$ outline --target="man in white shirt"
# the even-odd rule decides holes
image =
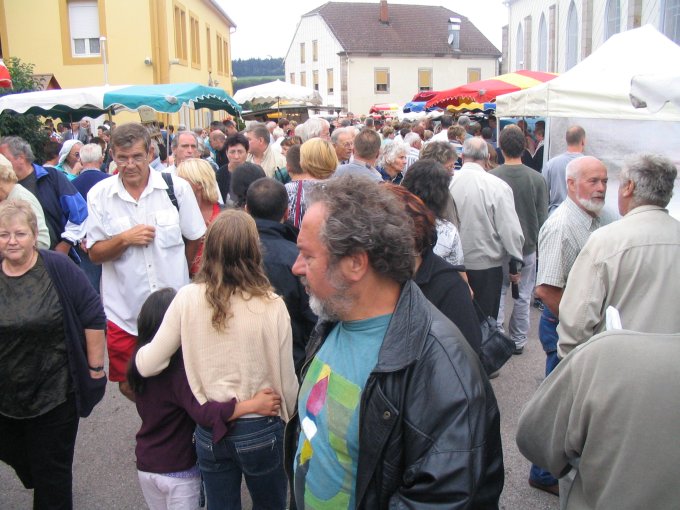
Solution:
[[[87,244],[91,261],[102,265],[102,298],[108,321],[107,345],[109,354],[109,380],[119,382],[120,391],[131,399],[132,393],[126,381],[127,363],[136,345],[137,325],[136,319],[143,303],[152,292],[165,287],[178,289],[189,282],[188,268],[197,251],[200,238],[204,235],[206,227],[193,192],[188,182],[176,176],[171,176],[172,188],[161,173],[150,170],[150,139],[148,131],[139,123],[130,123],[116,128],[111,139],[113,157],[119,171],[118,176],[98,182],[88,193]]]
[[[412,131],[404,137],[404,141],[409,147],[406,164],[403,170],[404,175],[408,169],[414,163],[419,159],[420,155],[420,151],[422,147],[423,143],[421,137],[416,131]]]
[[[449,186],[450,191],[461,218],[460,234],[469,282],[478,303],[486,316],[497,318],[500,304],[500,298],[503,279],[503,264],[508,258],[515,259],[521,268],[523,257],[522,253],[524,237],[514,203],[512,190],[509,185],[499,178],[486,172],[482,165],[488,160],[488,146],[482,137],[471,137],[465,141],[463,148],[464,165],[454,175]],[[510,282],[519,282],[519,274],[510,275]]]

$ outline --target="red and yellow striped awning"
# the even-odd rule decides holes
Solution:
[[[522,70],[502,75],[490,79],[473,82],[451,89],[439,92],[427,102],[426,108],[437,107],[458,106],[462,104],[474,102],[482,103],[487,102],[493,102],[497,96],[529,88],[541,83],[549,81],[557,76],[557,74],[534,71]]]

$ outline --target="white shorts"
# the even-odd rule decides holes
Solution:
[[[199,509],[199,504],[201,480],[200,476],[189,478],[178,478],[167,476],[162,474],[145,472],[138,470],[138,476],[141,488],[145,499],[150,510],[195,510]]]

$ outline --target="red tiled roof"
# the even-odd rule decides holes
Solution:
[[[448,43],[448,18],[455,17],[461,19],[460,40],[460,55],[500,57],[501,53],[467,18],[443,7],[415,5],[388,4],[388,25],[379,21],[380,4],[377,0],[375,3],[329,2],[303,15],[304,17],[318,14],[322,17],[345,51],[349,53],[378,53],[435,55],[451,55],[455,53]]]

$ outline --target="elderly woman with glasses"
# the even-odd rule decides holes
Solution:
[[[0,345],[0,459],[12,467],[25,487],[34,489],[34,508],[72,508],[72,465],[79,418],[88,416],[104,394],[106,383],[104,370],[105,324],[106,319],[99,297],[83,272],[64,255],[56,252],[37,249],[37,220],[30,203],[20,200],[6,200],[0,204],[0,328],[3,336]]]

